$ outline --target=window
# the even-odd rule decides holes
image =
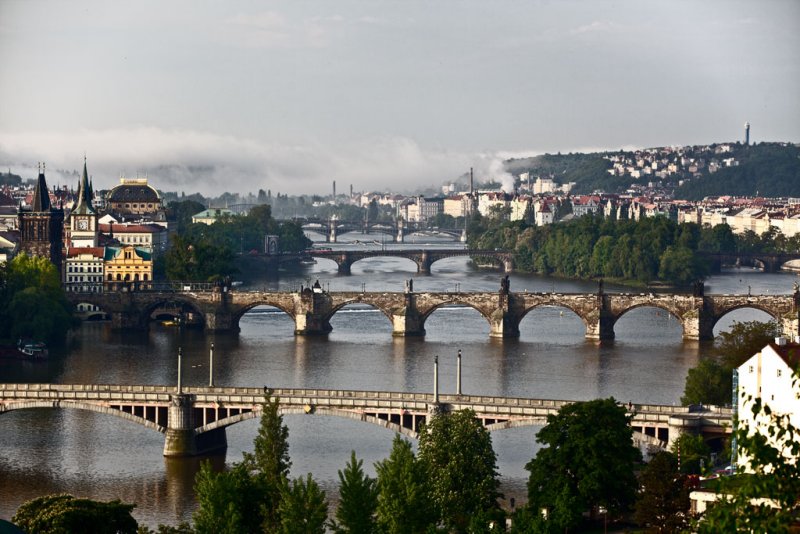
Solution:
[[[749,366],[749,373],[753,373],[753,366],[751,366],[753,365]]]
[[[777,377],[781,377],[782,375],[782,371],[783,370],[779,369],[777,371]]]

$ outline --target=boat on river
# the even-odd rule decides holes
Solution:
[[[48,358],[49,352],[45,344],[40,342],[26,341],[20,340],[16,346],[7,346],[0,345],[0,358],[28,360],[44,360]]]

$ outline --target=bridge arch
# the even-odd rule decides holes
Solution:
[[[292,322],[296,321],[293,307],[290,307],[286,302],[269,300],[270,299],[260,299],[249,303],[238,310],[237,311],[233,318],[234,325],[238,326],[243,316],[248,312],[260,306],[263,306],[277,309],[287,315]]]
[[[279,406],[278,411],[279,415],[309,415],[334,416],[364,422],[383,427],[394,432],[416,439],[420,436],[417,431],[394,422],[361,412],[340,409],[322,406],[314,406],[310,413],[305,407],[297,406]],[[254,410],[218,420],[196,429],[194,434],[197,435],[233,425],[244,421],[261,417],[263,411],[259,408]]]
[[[166,297],[151,300],[141,308],[140,317],[141,324],[145,325],[151,321],[153,313],[160,309],[174,309],[180,314],[187,313],[196,314],[196,318],[190,323],[205,326],[205,315],[202,310],[198,307],[195,301],[188,299],[177,294]]]
[[[74,409],[94,412],[114,416],[140,425],[163,434],[165,434],[167,430],[165,426],[159,425],[146,419],[107,405],[96,404],[88,402],[83,402],[68,400],[62,400],[54,399],[52,400],[30,400],[14,402],[9,402],[4,405],[0,414],[12,411],[41,408],[53,408]]]
[[[681,328],[681,338],[685,337],[686,333],[686,327],[684,323],[684,318],[682,312],[678,309],[658,301],[651,301],[649,302],[645,302],[637,303],[623,310],[613,318],[612,328],[616,330],[617,323],[626,315],[630,312],[636,310],[648,308],[654,308],[658,310],[664,311],[671,317],[675,319]]]
[[[72,299],[72,303],[75,307],[75,314],[85,321],[90,321],[107,320],[111,318],[109,312],[99,305],[97,301],[92,301],[92,299],[80,299],[79,297]]]
[[[757,303],[741,303],[720,309],[713,315],[710,327],[712,331],[723,318],[729,314],[738,310],[747,310],[745,309],[756,310],[765,313],[770,316],[771,320],[780,323],[781,319],[781,310],[776,310],[764,305],[760,305]]]
[[[361,262],[363,260],[367,260],[375,258],[398,258],[409,261],[416,266],[417,270],[416,272],[424,272],[424,267],[422,261],[418,258],[414,256],[401,256],[390,254],[383,254],[379,251],[371,252],[368,254],[364,254],[352,255],[356,256],[350,261],[349,266],[350,268],[357,263]]]
[[[562,318],[569,320],[576,318],[581,322],[575,324],[582,324],[585,331],[588,331],[590,323],[581,310],[577,309],[566,302],[539,302],[525,308],[520,315],[518,324],[521,334],[523,330],[523,322],[528,316],[534,312],[550,308],[553,309],[561,309],[560,316],[564,316],[564,310],[568,311],[568,316]],[[559,331],[566,330],[559,327]],[[528,322],[530,325],[531,318]],[[585,332],[580,335],[585,335]],[[525,331],[527,332],[527,327]]]
[[[367,299],[365,299],[359,296],[339,303],[333,306],[328,314],[324,318],[325,322],[329,322],[337,312],[348,306],[357,305],[364,305],[381,312],[388,320],[391,327],[393,318],[392,310],[384,307]]]
[[[420,309],[421,320],[423,329],[425,324],[432,314],[439,309],[446,307],[471,308],[479,313],[487,322],[490,329],[492,325],[491,314],[494,310],[488,311],[480,308],[470,301],[465,299],[458,294],[453,294],[453,296],[445,299],[432,305],[424,310]]]

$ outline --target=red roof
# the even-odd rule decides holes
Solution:
[[[130,225],[118,223],[113,225],[107,224],[100,224],[99,227],[100,232],[108,233],[112,232],[116,234],[127,233],[158,233],[165,230],[163,227],[155,224],[145,224],[141,225],[135,224]]]
[[[68,257],[75,257],[82,254],[90,254],[95,257],[104,258],[104,247],[72,247],[68,249]]]

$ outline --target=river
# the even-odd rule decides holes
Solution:
[[[207,384],[209,347],[214,342],[215,383],[219,386],[259,386],[408,391],[432,391],[432,360],[439,355],[441,392],[455,392],[455,354],[463,350],[462,382],[464,393],[577,400],[612,396],[623,402],[678,403],[687,371],[708,348],[705,344],[682,341],[680,323],[665,312],[647,307],[633,310],[618,320],[615,342],[602,344],[585,340],[583,323],[567,309],[541,308],[527,314],[521,325],[521,337],[516,340],[492,340],[487,321],[471,308],[437,309],[426,323],[426,338],[392,338],[390,321],[376,310],[350,305],[336,314],[331,321],[333,330],[327,338],[295,338],[290,317],[272,308],[257,308],[244,316],[238,335],[216,335],[154,324],[147,334],[111,332],[105,323],[86,323],[79,329],[69,350],[45,363],[0,361],[0,382],[175,384],[177,375],[176,357],[179,346],[184,354],[184,385]],[[60,492],[106,500],[117,498],[138,504],[133,514],[137,520],[152,527],[190,519],[194,508],[192,481],[200,460],[163,458],[163,435],[117,418],[85,411],[40,409],[10,412],[0,417],[0,518],[9,519],[21,503],[41,495]],[[383,257],[356,262],[350,276],[337,275],[335,263],[323,259],[298,274],[281,274],[279,278],[249,276],[244,287],[289,290],[318,280],[329,290],[403,291],[405,280],[413,277],[415,291],[498,291],[501,274],[474,269],[464,257],[435,262],[430,276],[418,276],[411,260]],[[381,427],[337,417],[300,415],[284,417],[288,426],[293,478],[310,472],[335,500],[338,470],[344,467],[353,449],[373,476],[375,462],[388,456],[394,434]],[[521,503],[525,500],[526,464],[536,453],[535,427],[502,430],[492,434],[504,493]],[[741,268],[710,278],[705,286],[708,293],[790,294],[796,274],[768,274]],[[511,274],[511,291],[594,292],[595,283]],[[228,428],[228,454],[210,459],[218,466],[240,460],[243,452],[251,450],[258,420],[250,420]],[[715,327],[715,334],[735,320],[769,320],[764,312],[744,309],[729,314]],[[409,247],[453,247],[453,243],[413,235]],[[606,283],[605,291],[632,291]]]

